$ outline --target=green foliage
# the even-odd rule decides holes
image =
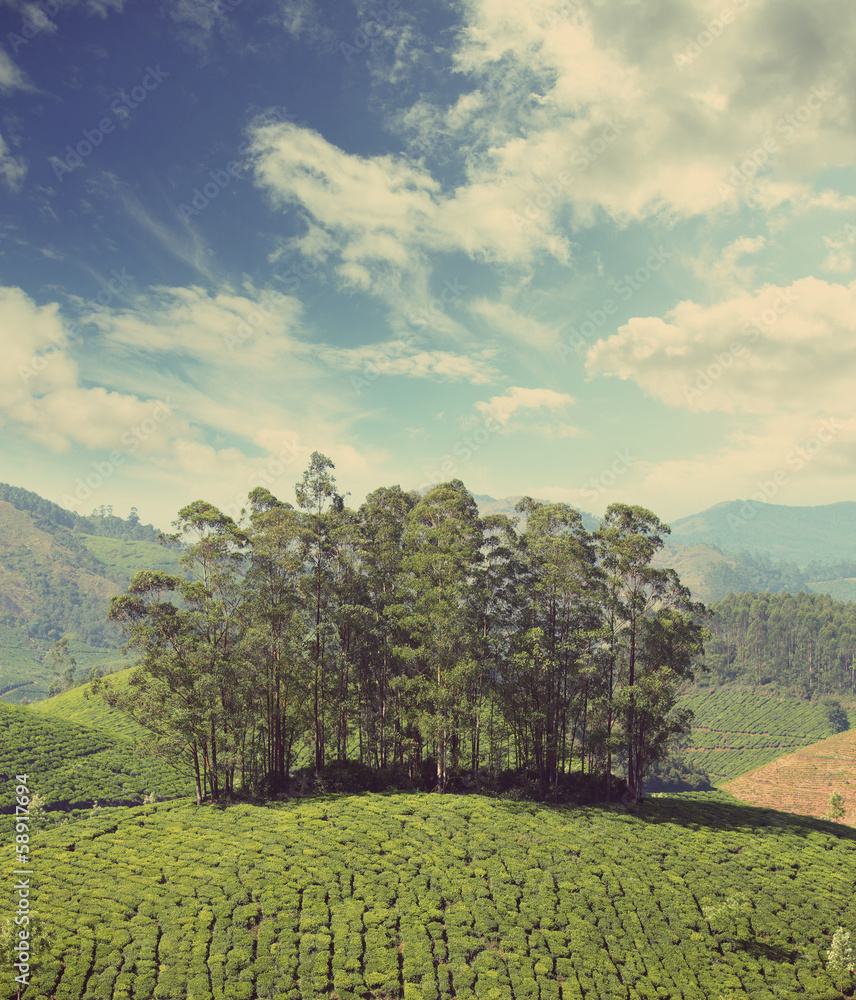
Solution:
[[[843,819],[845,812],[845,802],[843,796],[836,791],[831,794],[829,802],[829,811],[827,818],[833,821],[837,821]]]
[[[35,777],[31,791],[38,794],[48,815],[54,810],[82,808],[99,799],[104,803],[135,803],[154,788],[165,798],[188,794],[189,783],[160,762],[140,757],[131,741],[95,729],[37,713],[30,708],[0,704],[0,810],[8,812],[14,801],[13,777],[25,766]]]
[[[707,691],[692,691],[680,701],[693,713],[692,729],[684,738],[681,756],[688,764],[700,767],[719,783],[738,777],[783,755],[833,735],[826,706],[793,698],[783,698],[728,687]]]
[[[39,870],[32,906],[44,919],[47,941],[31,985],[32,996],[103,997],[240,997],[415,997],[439,999],[508,997],[600,999],[746,997],[768,1000],[821,1000],[838,987],[845,967],[827,960],[833,953],[852,965],[843,930],[830,949],[829,932],[852,917],[851,885],[856,877],[856,836],[848,830],[717,800],[649,799],[636,813],[601,807],[571,809],[457,796],[364,794],[259,807],[197,808],[188,801],[100,811],[34,837]],[[0,878],[10,880],[11,857],[0,863]]]
[[[856,604],[836,602],[829,595],[804,593],[750,593],[731,594],[712,607],[711,638],[707,645],[706,658],[712,682],[769,685],[770,689],[804,698],[833,694],[856,693],[856,675],[853,668],[853,649],[856,642]],[[839,726],[843,720],[839,712],[835,717]]]

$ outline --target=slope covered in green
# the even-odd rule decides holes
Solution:
[[[30,790],[43,796],[47,809],[66,809],[87,807],[97,801],[103,804],[127,804],[140,802],[144,796],[153,792],[163,798],[187,794],[191,789],[191,783],[165,764],[140,754],[130,739],[114,736],[105,731],[36,712],[28,707],[11,706],[0,703],[0,811],[7,812],[13,807],[14,776],[24,771],[31,775]]]
[[[377,998],[484,1000],[710,1000],[827,1000],[837,995],[824,961],[835,928],[856,923],[856,837],[851,830],[735,804],[653,799],[637,815],[610,808],[567,809],[470,797],[427,795],[359,796],[220,810],[179,803],[111,811],[35,836],[33,847],[38,869],[32,905],[46,923],[49,950],[35,957],[33,978],[24,999],[91,1000],[95,998],[345,1000]],[[731,899],[746,910],[732,925],[720,923],[710,909]],[[11,880],[12,859],[5,854],[3,878]]]
[[[99,730],[113,736],[134,740],[146,736],[146,730],[124,713],[107,705],[101,697],[90,694],[90,685],[82,685],[48,699],[33,703],[29,709],[43,716],[48,716]],[[126,689],[132,668],[128,668],[110,675],[110,682],[120,689]]]
[[[832,735],[835,730],[829,725],[826,708],[822,704],[793,699],[770,697],[728,688],[694,692],[681,699],[681,707],[692,709],[694,716],[691,731],[685,736],[682,754],[708,772],[716,783],[732,779],[796,749],[809,745]]]

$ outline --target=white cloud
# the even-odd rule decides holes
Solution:
[[[708,307],[684,300],[662,318],[633,318],[615,335],[594,345],[588,353],[586,365],[589,375],[604,374],[635,381],[647,394],[671,406],[702,412],[769,414],[783,412],[848,414],[853,411],[856,358],[851,347],[856,337],[856,281],[845,287],[807,276],[787,287],[767,286],[756,293],[744,293]]]
[[[80,384],[79,368],[70,355],[73,335],[62,322],[57,304],[38,306],[18,288],[0,288],[0,345],[5,361],[0,379],[0,422],[8,428],[16,428],[32,439],[59,453],[77,445],[89,449],[147,450],[162,445],[166,436],[165,425],[173,417],[167,400],[142,399],[136,395],[112,391],[100,386],[86,387]],[[150,429],[138,434],[139,429],[150,425]]]
[[[516,423],[518,429],[523,429],[550,437],[560,437],[577,436],[580,432],[571,426],[558,421],[547,424],[540,424],[525,420],[520,421],[520,415],[529,411],[537,411],[546,410],[554,414],[561,414],[576,402],[572,396],[545,388],[529,388],[512,386],[505,393],[493,397],[489,400],[477,402],[473,408],[484,418],[493,418],[507,431]]]
[[[11,57],[4,49],[0,48],[0,92],[8,93],[14,90],[27,90],[32,89],[24,73],[15,63]]]
[[[505,337],[541,351],[551,351],[555,346],[562,323],[548,324],[519,312],[506,303],[481,298],[471,303],[469,307],[473,314],[486,322],[491,328]]]
[[[2,135],[0,135],[0,176],[11,191],[18,191],[22,185],[27,172],[27,166],[24,160],[12,155]]]
[[[475,385],[493,383],[500,374],[491,362],[497,353],[496,349],[486,348],[466,355],[440,350],[421,350],[414,345],[401,341],[389,341],[373,345],[366,345],[354,348],[319,345],[312,350],[322,362],[356,372],[351,382],[361,390],[380,376],[397,376],[454,381],[463,380]]]

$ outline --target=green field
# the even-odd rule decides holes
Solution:
[[[707,771],[717,784],[733,779],[780,756],[833,735],[823,705],[795,699],[781,699],[724,688],[690,695],[681,699],[681,706],[691,709],[694,714],[692,729],[685,739],[684,756]]]
[[[38,776],[35,789],[43,796],[47,809],[71,809],[87,807],[98,801],[102,804],[140,803],[144,796],[153,792],[164,799],[187,794],[191,788],[191,782],[160,761],[139,755],[131,739],[112,735],[103,728],[82,725],[35,711],[32,707],[11,706],[0,703],[0,811],[7,812],[12,807],[14,795],[12,780],[15,774],[25,771]]]
[[[140,570],[155,570],[176,574],[182,573],[180,562],[180,554],[173,549],[158,545],[148,541],[126,539],[78,533],[77,537],[81,540],[89,551],[105,568],[104,575],[112,579],[131,578]]]
[[[34,837],[34,912],[45,921],[50,949],[34,958],[35,976],[23,996],[78,1000],[91,998],[348,1000],[376,998],[484,1000],[635,1000],[639,998],[815,1000],[837,996],[824,955],[837,925],[856,926],[856,835],[853,830],[720,801],[649,800],[637,815],[609,806],[572,809],[460,796],[366,795],[282,803],[269,807],[198,808],[186,801],[102,812]],[[708,922],[703,909],[738,893],[751,901],[747,921],[729,930]],[[6,853],[4,879],[11,885],[12,858]]]
[[[104,731],[114,736],[118,736],[133,740],[141,738],[146,735],[146,730],[118,709],[109,707],[100,696],[90,695],[90,685],[82,685],[48,699],[33,703],[29,708],[36,713]],[[120,689],[126,689],[132,668],[127,668],[111,675],[110,681]],[[128,661],[117,661],[124,664]]]

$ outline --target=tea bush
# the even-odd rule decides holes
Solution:
[[[33,835],[33,852],[39,863],[32,908],[44,918],[50,950],[38,956],[25,998],[109,998],[359,1000],[386,997],[413,1000],[530,1000],[748,997],[759,1000],[821,1000],[837,988],[825,960],[837,927],[856,927],[856,833],[847,828],[714,800],[651,799],[634,814],[617,807],[566,808],[474,797],[366,794],[226,809],[198,808],[185,801],[111,810]],[[719,918],[730,899],[742,899],[740,919],[726,927]],[[2,876],[11,879],[12,860],[4,856]]]

